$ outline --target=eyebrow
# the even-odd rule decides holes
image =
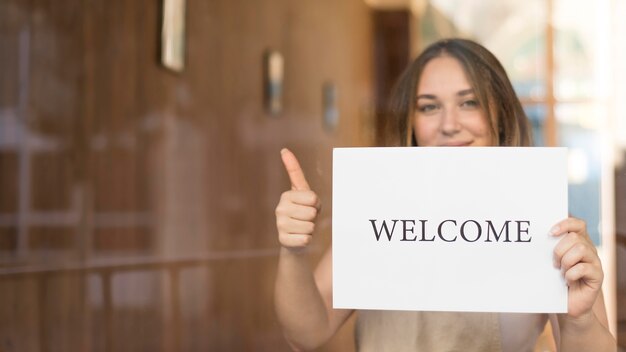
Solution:
[[[460,91],[456,93],[457,96],[462,97],[468,95],[474,94],[474,92],[472,88],[468,88],[470,89],[465,89]],[[434,100],[438,98],[434,95],[430,94],[421,94],[416,97],[417,100],[424,98],[425,99],[432,99]]]

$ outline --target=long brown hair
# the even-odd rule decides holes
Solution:
[[[404,71],[392,90],[386,115],[385,132],[385,144],[398,146],[419,145],[412,130],[412,119],[414,112],[417,86],[424,68],[429,61],[440,56],[451,56],[460,62],[480,104],[485,110],[491,134],[496,146],[528,146],[532,144],[528,119],[503,67],[496,57],[482,45],[470,40],[454,38],[437,41],[426,48]]]

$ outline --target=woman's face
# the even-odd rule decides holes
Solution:
[[[485,110],[479,103],[461,65],[455,58],[448,56],[440,56],[429,61],[425,66],[418,84],[415,111],[413,122],[415,136],[420,146],[493,146],[493,139],[489,131]]]

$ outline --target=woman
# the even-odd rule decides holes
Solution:
[[[559,315],[533,314],[358,311],[356,337],[359,350],[364,351],[501,351],[523,351],[532,349],[547,320],[552,322],[555,341],[560,350],[592,351],[616,350],[615,342],[609,331],[601,289],[603,274],[599,258],[587,233],[585,221],[569,217],[555,225],[551,235],[561,237],[554,250],[554,261],[568,282],[568,313]],[[502,66],[487,49],[469,40],[450,39],[440,41],[428,47],[402,75],[392,94],[387,130],[389,145],[438,146],[530,146],[528,121]],[[354,311],[332,309],[332,277],[331,248],[327,251],[314,271],[309,267],[306,249],[314,232],[314,221],[320,208],[320,202],[309,186],[296,158],[290,151],[283,149],[281,155],[291,181],[292,189],[284,193],[276,209],[277,225],[281,250],[276,283],[275,301],[277,314],[289,343],[297,350],[313,349],[327,341]]]

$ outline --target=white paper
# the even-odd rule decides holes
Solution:
[[[554,224],[567,217],[567,165],[565,148],[463,147],[462,148],[336,148],[333,157],[333,308],[440,311],[518,312],[567,312],[567,286],[559,270],[552,266],[553,248],[559,240],[547,234]],[[384,219],[390,232],[395,219],[395,229],[390,241],[381,226]],[[422,223],[427,231],[422,234]]]

